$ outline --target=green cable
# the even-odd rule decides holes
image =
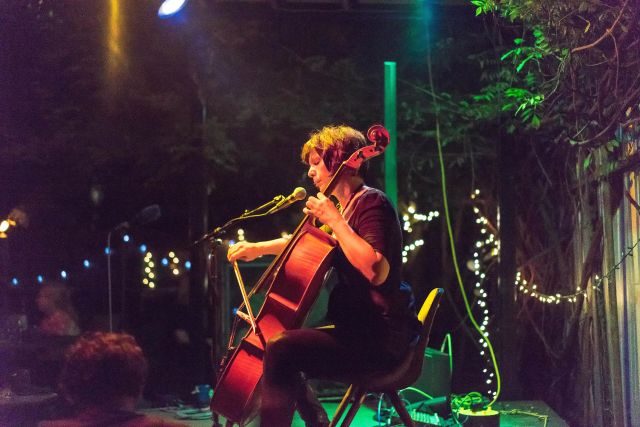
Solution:
[[[440,351],[444,352],[445,343],[446,345],[449,358],[449,365],[450,371],[448,372],[452,373],[453,371],[453,364],[452,345],[451,334],[447,333],[445,337],[445,341],[442,343]]]
[[[427,31],[427,48],[428,52],[427,59],[428,75],[431,92],[435,108],[436,139],[441,176],[441,187],[443,198],[443,205],[445,213],[446,222],[452,257],[457,280],[464,302],[469,317],[474,327],[483,338],[487,344],[496,377],[496,394],[488,405],[489,409],[497,400],[501,392],[501,378],[498,365],[493,347],[488,337],[482,330],[478,324],[473,314],[466,294],[457,259],[456,251],[449,210],[446,187],[446,175],[441,142],[439,116],[432,75],[431,62],[431,53],[429,31]]]

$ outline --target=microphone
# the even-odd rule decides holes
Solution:
[[[266,213],[271,214],[286,208],[298,201],[303,199],[308,195],[305,189],[301,187],[296,187],[292,193],[283,199],[276,203],[277,204]]]
[[[133,217],[130,221],[126,221],[119,224],[113,230],[127,229],[133,226],[140,225],[144,225],[152,222],[157,220],[161,216],[161,212],[160,208],[157,204],[153,204],[144,208],[135,215]]]

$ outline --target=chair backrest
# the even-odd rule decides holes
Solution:
[[[418,313],[418,320],[422,323],[424,327],[427,327],[427,336],[432,324],[435,316],[435,314],[438,308],[440,299],[444,292],[444,288],[433,288],[428,295]]]
[[[414,384],[421,374],[424,360],[425,349],[428,343],[430,331],[442,296],[445,290],[441,288],[435,288],[430,292],[419,311],[418,318],[422,323],[422,328],[419,340],[407,355],[395,368],[390,371],[367,377],[358,382],[359,385],[370,392],[381,392],[396,391]]]
[[[424,302],[418,314],[418,319],[423,323],[419,340],[414,349],[410,368],[409,369],[409,376],[414,377],[412,382],[416,380],[421,373],[425,350],[428,344],[430,333],[441,298],[444,293],[444,288],[433,288],[430,292]]]

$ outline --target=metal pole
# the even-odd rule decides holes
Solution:
[[[384,167],[385,191],[394,207],[397,209],[398,190],[397,175],[397,122],[396,83],[396,63],[392,61],[385,61],[384,66],[384,124],[390,135],[390,139],[389,144],[385,151],[384,158]]]

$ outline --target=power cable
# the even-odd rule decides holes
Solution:
[[[427,64],[429,84],[434,107],[435,114],[436,139],[441,177],[441,188],[443,200],[443,205],[450,245],[452,259],[457,280],[470,321],[474,327],[486,342],[496,377],[496,392],[488,405],[489,409],[497,400],[501,391],[501,378],[498,365],[493,347],[489,338],[481,329],[472,312],[465,290],[458,263],[448,203],[446,184],[446,177],[440,129],[438,101],[435,95],[435,87],[433,81],[431,57],[431,43],[430,32],[427,30]]]

